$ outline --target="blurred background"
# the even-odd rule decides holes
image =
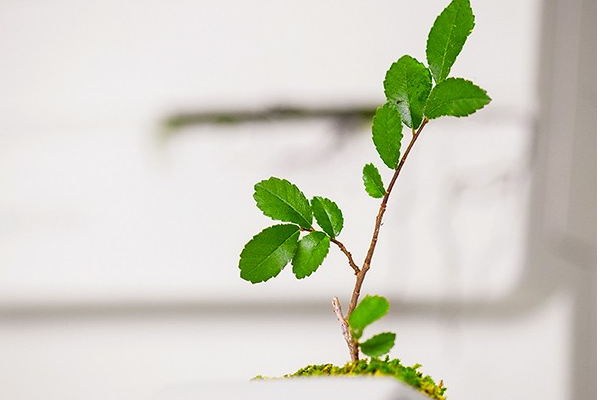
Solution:
[[[2,0],[0,4],[0,355],[0,399],[146,399],[171,386],[189,382],[245,380],[257,374],[282,375],[310,363],[346,363],[348,352],[329,302],[334,294],[347,306],[354,278],[342,254],[333,250],[323,266],[311,278],[297,282],[287,267],[276,279],[254,286],[240,279],[237,264],[240,251],[249,238],[271,223],[256,209],[252,197],[254,183],[273,175],[294,181],[308,196],[321,195],[335,200],[344,212],[345,227],[340,239],[360,261],[367,247],[379,202],[364,194],[360,172],[368,161],[382,167],[369,136],[372,111],[384,101],[382,82],[388,66],[405,53],[424,61],[428,28],[449,1],[239,1],[30,1]],[[439,119],[428,125],[403,171],[385,217],[379,248],[362,292],[387,296],[392,302],[390,315],[372,328],[399,334],[391,354],[409,364],[420,363],[424,372],[444,381],[451,399],[592,399],[596,393],[596,2],[591,0],[511,0],[496,2],[472,0],[477,23],[450,75],[469,78],[488,91],[493,103],[468,119]]]

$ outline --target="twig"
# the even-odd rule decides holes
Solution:
[[[341,242],[334,238],[333,239],[332,237],[331,242],[337,245],[340,249],[346,256],[348,260],[349,264],[354,271],[356,276],[360,271],[360,270],[356,263],[354,261],[352,255]]]
[[[352,255],[340,241],[334,238],[331,238],[330,241],[337,245],[347,258],[350,266],[354,271],[356,276],[360,271],[360,270],[353,258]],[[309,229],[304,228],[300,227],[300,230],[304,232],[315,232],[316,230],[312,227]]]
[[[346,340],[352,360],[354,361],[358,360],[358,348],[356,340],[353,338],[347,321],[343,314],[339,300],[337,297],[333,297],[332,301],[333,309],[341,325],[342,332],[345,340]]]

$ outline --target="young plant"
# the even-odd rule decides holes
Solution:
[[[333,297],[333,308],[339,320],[353,362],[359,361],[359,350],[367,356],[378,357],[387,354],[394,345],[395,333],[385,332],[362,341],[363,332],[366,327],[386,314],[389,308],[388,300],[380,296],[365,296],[359,304],[361,289],[371,265],[389,199],[400,173],[415,143],[429,122],[443,116],[465,117],[487,105],[491,100],[483,89],[463,78],[449,77],[451,68],[474,27],[474,17],[469,0],[453,0],[436,19],[428,35],[426,51],[427,65],[406,54],[388,68],[383,84],[386,102],[376,109],[372,125],[372,140],[382,161],[394,173],[386,187],[378,169],[372,162],[364,166],[362,180],[368,196],[381,199],[379,210],[375,218],[374,229],[364,261],[359,265],[343,243],[339,239],[344,223],[342,212],[334,201],[316,195],[310,201],[297,186],[284,179],[272,177],[256,184],[254,195],[257,207],[268,217],[283,223],[266,228],[251,239],[241,252],[239,264],[241,278],[254,283],[264,282],[276,276],[291,262],[294,275],[299,279],[308,277],[320,267],[333,244],[344,254],[356,280],[345,315],[337,297]],[[402,154],[401,149],[404,127],[409,129],[409,142]],[[318,227],[313,224],[315,219]]]

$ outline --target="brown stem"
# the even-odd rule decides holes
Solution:
[[[358,274],[360,270],[353,258],[352,255],[343,244],[343,243],[338,240],[334,238],[331,238],[330,241],[337,245],[347,258],[350,266],[354,271],[356,276]],[[314,232],[317,231],[313,228],[307,229],[300,227],[301,232],[302,231],[309,232]]]
[[[331,242],[337,245],[340,249],[346,256],[348,260],[350,266],[354,271],[356,276],[360,271],[360,270],[354,261],[352,255],[341,242],[334,238],[333,239],[332,237]]]
[[[362,267],[356,275],[356,282],[349,305],[347,316],[356,308],[360,294],[361,288],[367,272],[368,272],[378,239],[379,234],[383,218],[391,192],[406,160],[412,148],[423,128],[427,124],[428,120],[425,118],[417,130],[417,131],[412,130],[412,138],[404,154],[399,163],[389,184],[380,206],[379,211],[376,217],[374,230],[370,246],[368,250]]]

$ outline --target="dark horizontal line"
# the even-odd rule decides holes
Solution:
[[[163,118],[160,123],[165,133],[173,133],[180,129],[193,126],[212,125],[232,125],[262,122],[293,121],[300,121],[328,119],[344,123],[361,122],[372,119],[378,105],[370,104],[363,105],[328,107],[311,107],[288,105],[283,105],[254,109],[250,108],[196,111],[172,113]],[[519,121],[530,126],[535,122],[535,117],[521,110],[501,106],[488,109],[481,117],[489,123],[499,124],[508,121]]]
[[[317,108],[311,108],[291,106],[276,106],[263,109],[253,110],[237,110],[176,113],[165,118],[161,124],[168,129],[175,129],[193,125],[202,125],[233,124],[290,120],[331,119],[345,120],[348,119],[371,119],[375,112],[376,106],[368,105],[363,106],[355,106],[332,108],[321,107]]]

